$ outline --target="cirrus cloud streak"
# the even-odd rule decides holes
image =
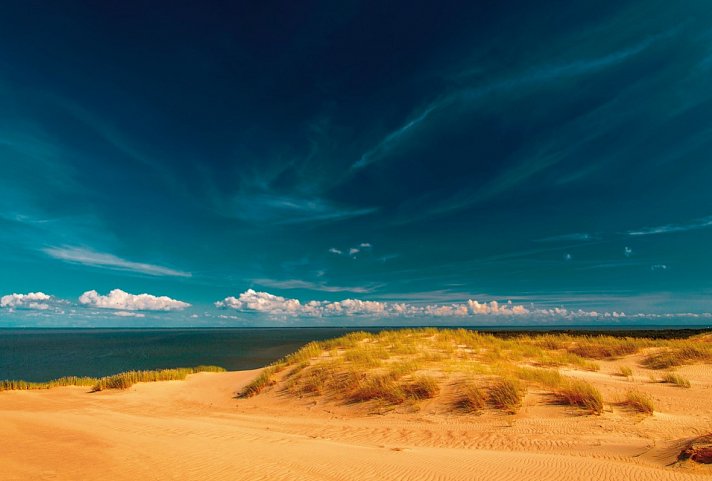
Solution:
[[[51,257],[68,262],[96,267],[135,272],[155,276],[191,277],[191,273],[180,271],[165,267],[146,263],[135,262],[124,259],[108,253],[102,253],[79,247],[63,247],[49,247],[41,250]]]

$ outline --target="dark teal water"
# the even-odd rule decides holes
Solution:
[[[340,336],[357,329],[333,328],[301,328],[297,329],[49,329],[0,329],[0,379],[22,379],[30,381],[44,381],[70,375],[85,376],[102,376],[129,370],[187,367],[203,364],[219,365],[229,370],[241,370],[261,367],[294,351],[311,340],[319,340]]]
[[[264,328],[202,329],[0,329],[0,379],[22,379],[30,381],[44,381],[70,375],[85,376],[102,376],[129,370],[186,367],[208,364],[221,366],[229,370],[246,370],[264,366],[296,350],[309,341],[337,337],[356,330],[379,331],[384,328]],[[683,337],[697,333],[704,329],[681,330],[684,326],[598,326],[594,328],[583,326],[563,327],[559,330],[573,330],[592,334],[604,332],[650,337]],[[481,327],[476,329],[496,332],[499,336],[508,336],[518,332],[547,331],[552,327],[536,326],[532,327]]]

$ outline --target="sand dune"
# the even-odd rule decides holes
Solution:
[[[709,405],[712,375],[708,369],[686,368],[696,387],[684,390],[662,385],[649,385],[662,411],[649,418],[637,416],[617,407],[607,408],[602,416],[583,416],[571,409],[547,403],[543,393],[529,392],[522,410],[515,416],[493,413],[474,416],[448,413],[437,401],[426,402],[412,413],[368,414],[367,407],[330,404],[319,399],[290,399],[276,392],[245,400],[234,399],[234,392],[257,375],[257,371],[194,374],[186,380],[139,384],[126,391],[88,393],[86,388],[67,387],[41,391],[0,393],[0,422],[4,430],[0,442],[1,480],[10,480],[378,480],[620,480],[697,480],[712,477],[708,466],[672,465],[685,439],[712,430],[712,409]],[[628,380],[605,374],[605,368],[594,374],[603,393]]]

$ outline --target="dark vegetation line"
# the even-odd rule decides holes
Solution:
[[[195,366],[197,367],[153,370],[129,371],[99,378],[89,377],[68,376],[45,382],[31,382],[20,380],[6,380],[0,381],[0,391],[13,390],[37,390],[63,386],[84,386],[91,387],[92,392],[110,389],[126,389],[139,382],[150,382],[170,380],[183,380],[190,374],[201,372],[225,372],[224,368],[217,366]]]

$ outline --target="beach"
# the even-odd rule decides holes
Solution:
[[[693,382],[690,390],[646,381],[644,372],[636,372],[632,380],[614,374],[617,362],[602,362],[600,372],[573,371],[567,374],[583,377],[599,388],[608,400],[633,382],[655,399],[657,410],[652,416],[641,416],[611,402],[600,416],[585,415],[569,407],[551,403],[543,392],[529,390],[517,415],[492,411],[475,416],[449,411],[446,393],[411,410],[373,411],[369,404],[350,405],[308,396],[296,398],[276,389],[248,399],[236,399],[236,393],[259,374],[260,370],[192,374],[184,381],[139,383],[126,390],[89,393],[87,387],[63,387],[46,390],[0,392],[0,420],[4,434],[0,439],[1,480],[261,480],[473,480],[696,480],[712,478],[710,466],[687,462],[676,463],[678,454],[688,439],[712,432],[712,369],[700,363],[678,369]]]

